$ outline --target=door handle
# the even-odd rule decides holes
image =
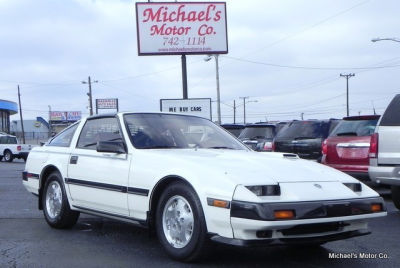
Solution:
[[[70,164],[77,164],[78,158],[78,156],[71,156],[70,160]]]

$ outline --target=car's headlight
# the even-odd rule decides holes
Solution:
[[[246,188],[252,192],[257,196],[279,196],[280,194],[280,186],[278,185],[258,185],[256,186],[246,186]]]
[[[361,192],[362,190],[362,188],[361,183],[342,183],[346,186],[352,190],[352,191],[357,192]]]

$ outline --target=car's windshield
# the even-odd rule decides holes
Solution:
[[[135,148],[142,149],[154,149],[158,148],[162,149],[173,148],[198,148],[225,149],[246,150],[246,147],[228,133],[210,121],[205,119],[191,116],[174,115],[166,114],[125,114],[124,120],[132,142]]]
[[[311,139],[324,137],[325,132],[327,136],[327,124],[320,121],[295,121],[288,124],[277,134],[277,138],[300,139]]]
[[[274,135],[274,126],[267,126],[263,127],[258,126],[254,127],[247,127],[243,130],[239,136],[239,139],[273,139]]]
[[[333,131],[330,136],[369,136],[373,134],[377,123],[378,119],[373,119],[371,120],[342,120],[338,125]]]

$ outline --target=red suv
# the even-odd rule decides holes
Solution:
[[[368,172],[369,160],[368,154],[370,146],[371,136],[374,132],[377,123],[380,116],[378,115],[369,115],[367,116],[357,116],[345,117],[336,127],[329,136],[323,143],[322,148],[322,163],[347,173],[359,179],[365,180],[369,180]]]

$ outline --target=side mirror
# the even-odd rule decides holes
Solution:
[[[99,141],[96,148],[97,152],[111,153],[115,153],[120,154],[126,153],[126,150],[124,142],[120,141]]]

